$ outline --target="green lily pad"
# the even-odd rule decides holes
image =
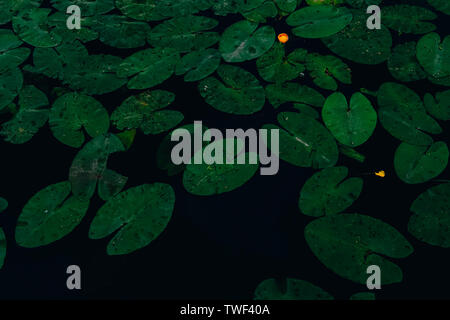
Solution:
[[[114,0],[51,0],[51,3],[54,8],[65,13],[67,9],[70,5],[77,5],[81,9],[82,16],[86,17],[91,16],[103,14],[107,13],[114,9]]]
[[[265,93],[263,88],[255,76],[243,69],[239,67],[228,65],[220,65],[217,71],[220,80],[215,77],[210,77],[201,81],[198,86],[201,95],[209,105],[220,111],[233,114],[245,115],[249,115],[259,111],[263,108],[265,101]]]
[[[447,214],[450,212],[450,183],[445,183],[430,188],[419,196],[413,203],[410,209],[414,214],[411,217],[408,224],[408,231],[419,240],[435,246],[446,248],[450,248],[450,222]]]
[[[421,99],[414,91],[403,85],[395,83],[384,83],[380,88],[378,92],[378,117],[383,127],[393,136],[405,142],[416,145],[430,145],[433,141],[431,137],[424,132],[435,134],[439,134],[443,131],[436,121],[426,114],[426,111]]]
[[[219,46],[219,50],[222,54],[225,61],[230,62],[242,62],[255,59],[261,56],[271,48],[275,40],[275,30],[270,26],[265,26],[258,28],[258,23],[252,22],[245,20],[236,23],[227,28],[222,35]]]
[[[389,28],[397,31],[401,33],[423,34],[434,31],[437,28],[434,24],[427,21],[435,20],[438,16],[431,11],[425,8],[417,6],[400,4],[402,5],[385,6],[382,10],[382,23]]]
[[[424,103],[428,113],[432,115],[433,117],[437,119],[446,121],[450,120],[450,90],[446,90],[448,91],[440,92],[436,93],[436,99],[431,94],[427,93],[424,98]]]
[[[4,0],[0,2],[0,25],[5,24],[11,21],[12,17],[16,15],[18,12],[22,12],[30,8],[36,7],[40,6],[43,0]]]
[[[23,11],[12,19],[12,23],[15,33],[25,42],[35,47],[54,47],[60,44],[62,40],[60,36],[53,32],[48,24],[48,17],[52,9],[40,8],[34,8]]]
[[[320,116],[319,112],[314,109],[313,107],[303,104],[294,104],[294,106],[293,107],[301,113],[305,115],[309,116],[316,120],[320,118]]]
[[[328,97],[322,110],[322,117],[326,126],[337,140],[343,144],[352,147],[356,147],[366,142],[372,135],[375,129],[377,122],[377,114],[369,100],[363,94],[359,93],[353,94],[350,100],[350,105],[348,105],[346,98],[342,93],[336,92]]]
[[[180,75],[184,74],[184,81],[188,82],[192,82],[201,80],[207,77],[216,71],[220,64],[221,60],[221,56],[218,50],[210,48],[205,50],[191,52],[183,56],[176,66],[175,74]]]
[[[257,60],[257,67],[259,75],[266,81],[271,82],[280,83],[292,80],[298,77],[305,69],[304,63],[306,58],[307,52],[305,49],[297,49],[291,53],[286,58],[285,53],[285,47],[280,43],[275,43],[274,46]]]
[[[289,278],[285,280],[286,282],[286,287],[284,291],[275,279],[268,279],[261,282],[255,290],[254,295],[254,300],[333,300],[333,297],[328,293],[322,289],[306,281],[297,279],[291,279]]]
[[[21,64],[27,59],[30,54],[30,49],[23,47],[17,48],[23,43],[12,31],[5,29],[0,29],[0,71],[4,71],[8,69],[15,68]]]
[[[7,249],[6,237],[4,233],[2,228],[0,228],[0,269],[3,267],[5,258],[6,256],[6,247]]]
[[[171,48],[163,49],[158,48],[139,51],[124,59],[117,71],[117,75],[120,77],[127,77],[135,75],[128,83],[128,89],[147,89],[162,83],[173,75],[176,66],[180,57],[178,52]]]
[[[241,12],[242,15],[248,20],[257,23],[266,23],[269,18],[273,18],[277,16],[278,12],[277,6],[275,4],[272,0],[266,0],[266,1],[256,8],[249,11]]]
[[[338,159],[338,150],[336,142],[328,130],[310,116],[293,112],[283,112],[278,115],[278,120],[284,130],[275,125],[264,125],[263,129],[279,129],[279,157],[283,160],[294,165],[302,167],[312,167],[320,169],[334,166]],[[269,140],[266,145],[271,147],[271,143]]]
[[[436,177],[444,171],[448,164],[449,152],[447,145],[443,142],[437,142],[429,146],[419,146],[402,143],[396,151],[394,161],[395,170],[399,178],[403,181],[410,184],[416,184],[428,181]]]
[[[108,255],[119,255],[128,254],[144,247],[148,245],[162,233],[168,224],[171,218],[175,201],[175,193],[170,185],[161,183],[153,183],[131,188],[117,195],[100,208],[91,224],[89,232],[89,238],[94,239],[99,239],[107,237],[118,230],[107,246],[107,251]]]
[[[42,109],[50,104],[45,94],[34,86],[24,86],[19,94],[19,109],[18,111],[11,120],[3,124],[0,134],[5,137],[5,140],[14,144],[22,144],[29,141],[47,121],[49,112],[49,109]]]
[[[85,215],[89,206],[89,201],[81,200],[74,196],[70,196],[71,187],[69,182],[65,181],[47,187],[35,194],[27,203],[24,207],[18,219],[15,234],[15,238],[18,245],[28,248],[33,248],[50,244],[62,238],[74,230],[79,224]]]
[[[427,0],[427,2],[437,10],[438,10],[448,15],[450,15],[450,3],[446,0]]]
[[[229,14],[242,13],[248,12],[257,8],[263,4],[266,0],[216,0],[212,2],[212,9],[215,15],[221,16],[225,16]]]
[[[382,25],[380,30],[369,30],[366,25],[367,15],[353,11],[353,20],[349,25],[339,32],[331,36],[322,39],[323,43],[334,53],[342,57],[361,64],[375,65],[379,64],[387,60],[391,54],[392,38],[388,29]]]
[[[106,134],[97,137],[91,140],[78,152],[73,161],[69,173],[69,181],[71,182],[73,194],[79,199],[88,200],[93,196],[98,181],[103,179],[106,170],[107,161],[110,154],[121,151],[124,151],[124,147],[119,138],[112,134]],[[101,180],[98,184],[102,184]]]
[[[120,192],[123,188],[127,182],[128,178],[114,171],[115,170],[105,169],[102,174],[99,180],[98,185],[98,193],[100,198],[105,201],[108,201]]]
[[[70,44],[74,45],[78,40],[84,43],[95,40],[99,38],[98,32],[94,30],[90,24],[92,20],[91,17],[86,17],[82,10],[82,16],[80,17],[80,21],[81,29],[68,29],[66,24],[68,17],[65,10],[61,12],[56,12],[48,18],[48,22],[49,26],[54,33],[58,36],[62,38],[62,44]]]
[[[420,63],[426,72],[435,78],[441,78],[450,76],[450,36],[445,37],[442,43],[439,34],[433,32],[428,34],[424,36],[418,41],[417,46],[417,58]]]
[[[147,91],[143,92],[138,95],[127,98],[111,115],[111,119],[115,126],[120,130],[127,129],[127,130],[140,128],[146,134],[158,134],[169,130],[179,124],[184,118],[183,114],[177,111],[171,110],[160,110],[171,104],[175,100],[175,95],[170,92],[162,90],[156,90],[152,91]]]
[[[218,26],[218,21],[211,18],[199,16],[184,16],[168,20],[154,27],[148,36],[148,41],[151,46],[158,48],[172,48],[180,52],[189,52],[193,50],[201,50],[210,47],[219,41],[219,34],[216,32],[208,31]]]
[[[68,93],[58,98],[54,103],[49,116],[49,121],[50,127],[56,139],[65,144],[72,147],[78,148],[82,146],[85,140],[84,128],[90,137],[95,137],[107,133],[109,126],[109,117],[108,113],[101,103],[89,96],[76,93]]]
[[[279,10],[281,15],[287,15],[295,11],[302,1],[303,0],[274,0],[274,1],[277,6]]]
[[[183,187],[190,193],[196,195],[207,196],[219,194],[232,191],[240,187],[252,178],[258,170],[259,164],[250,164],[250,153],[245,153],[245,164],[237,164],[236,155],[241,153],[244,147],[244,143],[240,140],[234,139],[223,139],[211,143],[202,150],[196,151],[203,153],[206,147],[212,150],[217,147],[223,149],[231,140],[234,145],[235,153],[227,149],[223,154],[222,164],[212,163],[214,164],[206,164],[204,161],[200,164],[191,163],[187,165],[183,175]],[[227,164],[226,161],[231,158],[235,159],[234,164]]]
[[[407,43],[400,44],[393,48],[392,54],[388,60],[388,68],[392,76],[396,79],[403,82],[407,82],[421,80],[427,78],[427,74],[420,65],[416,57],[416,42],[405,42]]]
[[[0,73],[0,110],[1,110],[12,102],[18,94],[19,90],[22,88],[23,82],[23,76],[21,71],[17,68],[8,68],[8,69]]]
[[[330,55],[325,56],[314,53],[307,55],[306,60],[306,67],[308,71],[309,71],[314,83],[321,88],[336,91],[338,87],[336,79],[345,84],[351,84],[351,69],[340,59],[334,56]]]
[[[402,282],[402,271],[398,266],[387,259],[389,257],[397,259],[409,256],[413,251],[411,244],[393,227],[375,218],[359,214],[338,214],[323,217],[315,220],[308,224],[305,229],[305,238],[314,255],[326,266],[341,277],[358,283],[365,284],[368,277],[366,271],[369,265],[378,265],[382,271],[381,285]]]
[[[362,178],[351,178],[344,180],[348,174],[348,169],[345,167],[334,167],[324,169],[314,175],[306,181],[301,190],[298,204],[302,213],[309,216],[318,217],[326,215],[335,214],[343,211],[352,205],[354,201],[358,198],[362,190],[363,182]]]
[[[322,94],[315,90],[307,86],[300,85],[299,83],[294,83],[289,82],[285,83],[279,84],[274,84],[268,85],[265,89],[267,98],[270,104],[275,108],[277,108],[283,104],[288,102],[292,102],[306,104],[316,107],[322,107],[325,100]]]
[[[354,294],[350,297],[350,301],[351,300],[368,301],[375,300],[375,294],[370,292],[362,292]]]
[[[150,28],[147,23],[130,20],[123,16],[115,15],[102,15],[91,18],[88,22],[91,27],[94,31],[98,32],[100,41],[107,45],[117,48],[137,48],[145,45],[148,33],[150,32]]]
[[[337,7],[329,5],[323,5],[321,6],[314,6],[301,8],[290,15],[289,16],[286,21],[288,25],[293,26],[292,33],[298,37],[309,38],[321,38],[330,36],[340,31],[348,25],[352,20],[352,14],[350,10],[344,7]]]

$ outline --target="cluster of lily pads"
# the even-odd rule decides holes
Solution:
[[[89,233],[91,239],[105,238],[115,233],[106,250],[109,255],[127,254],[144,247],[161,234],[170,221],[175,201],[174,189],[164,182],[126,188],[127,178],[107,167],[108,157],[113,153],[126,151],[132,144],[136,134],[153,135],[165,134],[155,155],[158,167],[172,176],[180,174],[186,191],[194,195],[205,196],[233,191],[252,178],[259,165],[174,165],[170,160],[171,147],[170,132],[183,123],[183,113],[169,108],[177,93],[154,88],[175,76],[198,84],[198,94],[213,108],[224,113],[251,116],[269,105],[276,109],[283,105],[291,106],[292,110],[278,113],[277,124],[265,124],[263,128],[280,130],[280,159],[298,167],[312,167],[318,170],[303,186],[298,201],[300,213],[316,218],[304,230],[306,242],[319,261],[341,277],[364,285],[367,266],[377,264],[383,272],[382,284],[402,282],[402,270],[388,258],[405,258],[413,252],[411,244],[393,227],[368,215],[344,213],[360,195],[363,187],[362,177],[348,177],[348,168],[337,166],[340,153],[360,161],[365,158],[355,149],[369,140],[378,124],[401,142],[393,159],[397,177],[408,184],[425,183],[440,175],[448,165],[449,151],[445,141],[434,141],[433,136],[443,133],[439,122],[450,120],[450,71],[450,36],[435,34],[436,11],[450,15],[450,2],[446,0],[427,0],[428,4],[409,4],[383,5],[382,0],[254,0],[51,0],[49,5],[41,0],[3,0],[0,4],[0,112],[3,120],[0,133],[5,141],[15,144],[27,143],[47,122],[55,139],[67,146],[80,149],[69,169],[69,179],[43,188],[28,201],[18,219],[15,234],[17,245],[30,248],[48,245],[71,233],[84,217],[95,194],[105,202],[92,221]],[[432,187],[418,197],[411,206],[412,215],[408,225],[409,232],[420,241],[445,248],[450,247],[450,183],[443,183]],[[255,299],[331,299],[331,295],[307,281],[296,279],[267,279],[256,288]],[[361,91],[345,97],[339,90],[340,84],[352,84],[351,69],[346,61],[366,65],[386,64],[395,82],[381,83],[378,92]],[[290,36],[321,41],[331,52],[327,56],[301,48],[287,52],[287,46],[279,42],[271,21],[284,19],[291,29],[286,31]],[[125,88],[130,89],[129,96],[110,112],[96,97]],[[34,83],[24,82],[24,74],[36,75],[59,83],[53,100]],[[90,53],[87,47],[94,40],[116,49],[137,49],[125,58],[114,55]],[[370,31],[366,25],[368,5],[382,6],[382,28]],[[74,4],[81,8],[81,30],[68,30],[66,8]],[[438,91],[421,97],[406,85],[419,79],[433,83]],[[416,40],[393,45],[393,33],[416,35]],[[231,15],[240,19],[219,32],[220,18]],[[6,255],[6,238],[0,227],[0,268]],[[250,61],[256,65],[257,75],[248,71],[240,64]],[[374,298],[371,294],[362,293],[351,297],[355,299]],[[315,88],[303,84],[304,76],[312,79]],[[0,212],[6,210],[7,202],[0,197]],[[193,132],[193,125],[184,123],[183,127]]]

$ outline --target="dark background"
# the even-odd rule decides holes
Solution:
[[[297,206],[299,190],[315,170],[296,167],[281,161],[279,173],[275,176],[256,176],[242,187],[232,192],[217,196],[201,197],[188,194],[182,186],[182,176],[169,177],[156,167],[155,155],[157,147],[165,135],[146,136],[139,132],[130,150],[112,155],[107,166],[129,178],[126,188],[146,183],[167,182],[175,189],[176,200],[173,218],[164,232],[147,247],[125,256],[106,256],[106,246],[110,238],[99,240],[88,240],[88,231],[90,223],[103,202],[95,196],[83,221],[71,234],[50,245],[34,249],[21,248],[14,243],[15,224],[23,206],[36,192],[51,184],[67,180],[70,165],[78,150],[66,146],[55,140],[46,124],[31,141],[21,146],[0,142],[0,195],[9,201],[10,206],[0,217],[0,224],[7,235],[7,254],[4,267],[0,272],[0,299],[75,299],[79,298],[210,299],[251,299],[255,288],[262,280],[273,277],[286,277],[303,279],[321,287],[339,299],[347,299],[351,294],[366,290],[366,286],[353,283],[338,276],[328,269],[315,258],[304,240],[303,229],[313,218],[301,214]],[[414,246],[415,252],[407,259],[393,260],[403,269],[404,277],[403,283],[386,286],[377,292],[377,299],[422,298],[450,298],[449,251],[417,241],[407,231],[410,204],[421,193],[438,182],[434,181],[418,185],[407,185],[396,177],[393,167],[394,153],[400,142],[391,136],[378,124],[375,134],[358,150],[367,157],[366,162],[362,164],[341,155],[338,165],[348,166],[351,176],[361,176],[364,180],[364,189],[359,199],[346,211],[362,213],[383,220],[398,229]],[[217,111],[205,103],[199,94],[195,83],[185,83],[181,77],[174,77],[158,87],[176,93],[176,100],[170,108],[182,111],[185,116],[184,125],[200,119],[208,128],[258,128],[267,123],[275,123],[278,112],[293,109],[289,103],[276,110],[267,103],[262,111],[250,116],[236,116]],[[388,71],[386,63],[375,66],[358,65],[344,59],[352,69],[353,85],[339,84],[339,90],[349,97],[361,88],[376,91],[383,82],[395,81]],[[291,39],[286,46],[288,52],[300,47],[323,54],[332,54],[320,41],[295,38],[291,34]],[[111,112],[127,97],[138,92],[123,88],[113,93],[96,97]],[[80,265],[82,272],[82,291],[66,290],[66,267],[73,264]],[[26,74],[26,84],[34,84],[48,94],[51,104],[55,98],[51,89],[61,85],[48,79]],[[117,50],[95,41],[87,44],[90,54],[107,53],[125,57],[139,49]],[[422,97],[427,92],[433,93],[446,90],[425,80],[407,84]],[[448,16],[439,14],[437,32],[444,36],[448,33]],[[242,18],[236,16],[221,17],[218,32]],[[397,35],[393,32],[395,44],[417,39],[421,36]],[[290,31],[283,21],[270,20],[278,33]],[[259,77],[253,61],[240,65]],[[383,179],[373,176],[373,171],[384,169],[388,176]],[[316,88],[307,75],[301,82]],[[448,169],[437,179],[450,179]],[[444,132],[449,132],[449,125],[441,122]],[[435,140],[449,141],[443,136],[436,136]],[[332,91],[320,90],[327,97]],[[376,99],[369,97],[375,106]],[[393,1],[384,1],[385,6]]]

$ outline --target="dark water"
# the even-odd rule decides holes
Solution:
[[[87,236],[90,223],[103,202],[95,197],[83,222],[69,236],[46,247],[31,249],[18,247],[14,242],[14,230],[17,218],[28,199],[44,187],[67,179],[70,165],[77,151],[56,141],[46,125],[30,142],[18,146],[0,142],[0,195],[9,200],[10,206],[6,212],[0,215],[0,224],[7,235],[8,249],[5,264],[0,273],[0,298],[68,298],[140,298],[163,299],[185,298],[250,299],[259,282],[270,277],[288,277],[308,280],[341,299],[346,299],[353,293],[365,290],[365,286],[355,284],[336,275],[319,262],[308,248],[303,236],[303,229],[312,219],[300,213],[297,206],[299,192],[303,184],[314,171],[280,162],[280,170],[277,176],[256,176],[242,187],[230,193],[211,197],[199,197],[188,194],[182,186],[181,176],[168,177],[156,167],[155,152],[164,135],[148,136],[138,133],[131,149],[127,152],[114,154],[109,160],[109,167],[129,177],[127,187],[159,181],[171,184],[175,190],[176,200],[173,218],[165,231],[150,245],[129,255],[114,257],[105,255],[109,239],[89,240]],[[397,228],[413,244],[415,251],[409,258],[395,261],[404,271],[404,281],[399,284],[386,286],[376,294],[379,299],[404,298],[449,298],[450,276],[450,251],[419,242],[407,232],[410,205],[417,196],[433,184],[407,185],[396,178],[393,166],[394,152],[400,143],[379,125],[372,138],[358,150],[368,158],[363,165],[342,155],[338,164],[349,167],[351,176],[364,176],[364,189],[360,197],[347,212],[359,212],[382,220]],[[259,112],[251,116],[239,116],[222,113],[205,104],[198,92],[195,84],[186,83],[179,77],[156,87],[174,92],[177,96],[172,108],[181,111],[185,116],[184,125],[200,119],[208,128],[258,128],[267,123],[275,123],[277,112],[289,109],[287,105],[276,111],[268,104]],[[389,73],[385,63],[375,66],[364,66],[345,61],[351,67],[353,74],[353,85],[339,85],[340,91],[348,96],[362,88],[376,91],[383,82],[395,81]],[[82,271],[82,290],[77,292],[68,291],[65,286],[67,265],[78,264]],[[287,45],[287,52],[300,47],[323,54],[331,54],[319,40],[305,40],[292,38]],[[119,90],[114,93],[97,97],[110,112],[132,93],[128,90]],[[108,53],[125,57],[136,50],[117,50],[93,41],[87,46],[90,53]],[[432,93],[445,90],[426,81],[419,81],[407,85],[422,96],[427,92]],[[436,23],[441,37],[449,32],[448,16],[440,15]],[[56,84],[43,78],[32,82],[49,93]],[[389,175],[383,180],[367,174],[381,168]],[[272,24],[278,33],[289,30],[283,22],[274,20]],[[221,20],[221,29],[225,28],[241,18],[232,17]],[[395,44],[420,37],[394,36]],[[242,65],[257,76],[254,61]],[[439,177],[449,180],[449,169]],[[441,123],[445,133],[449,131],[449,126]],[[306,78],[304,83],[313,86],[310,79]],[[448,141],[447,137],[442,136],[435,139]],[[327,96],[330,91],[321,91]]]

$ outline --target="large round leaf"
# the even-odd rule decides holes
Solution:
[[[439,134],[442,130],[437,122],[427,115],[426,111],[421,99],[414,91],[403,85],[395,83],[384,83],[380,88],[378,92],[378,106],[379,104],[378,114],[381,124],[389,133],[398,139],[416,145],[428,145],[432,143],[433,139],[424,132]]]
[[[17,95],[23,84],[23,76],[21,72],[18,68],[8,68],[7,70],[1,71],[0,76],[0,110],[7,106],[14,100]]]
[[[432,115],[435,118],[446,121],[450,120],[450,90],[446,90],[448,91],[440,92],[436,93],[435,99],[431,94],[427,93],[424,98],[424,103],[428,113]]]
[[[400,179],[405,182],[411,184],[416,184],[428,181],[436,177],[444,171],[448,164],[449,152],[447,145],[443,142],[437,142],[429,146],[419,146],[402,143],[396,151],[394,161],[395,170]]]
[[[219,49],[225,61],[230,62],[242,62],[258,58],[271,48],[275,40],[275,30],[270,26],[264,26],[258,29],[258,23],[254,23],[246,20],[243,20],[232,25],[225,30],[221,39]]]
[[[338,213],[343,211],[353,204],[353,203],[359,196],[362,190],[363,182],[362,178],[350,178],[344,181],[348,174],[348,169],[345,167],[333,167],[324,169],[314,175],[306,181],[300,192],[299,205],[301,212],[307,215],[317,217]]]
[[[448,15],[450,15],[450,2],[449,2],[446,0],[427,0],[429,4],[435,8],[436,9]]]
[[[385,6],[382,10],[382,22],[389,28],[398,31],[399,33],[403,33],[424,34],[435,30],[436,26],[432,23],[426,21],[435,20],[438,16],[431,11],[422,7],[409,5],[394,5],[392,6]]]
[[[445,37],[441,44],[440,34],[434,33],[429,33],[420,39],[417,44],[417,58],[420,63],[426,72],[435,78],[441,78],[450,76],[450,36]]]
[[[352,95],[349,106],[345,97],[342,93],[337,92],[329,96],[325,102],[322,112],[322,117],[326,126],[340,143],[352,147],[356,147],[362,144],[368,140],[374,132],[377,122],[377,114],[370,102],[365,96],[360,93],[356,93]]]
[[[285,280],[285,289],[278,283],[276,279],[268,279],[261,282],[255,290],[254,295],[254,300],[333,300],[333,297],[328,293],[322,289],[306,281],[297,279],[291,279],[289,278]]]
[[[268,85],[265,89],[267,97],[271,105],[276,108],[285,103],[290,102],[300,103],[310,105],[316,107],[322,107],[325,100],[322,94],[315,90],[307,86],[303,86],[298,83],[287,82],[289,83],[275,84]]]
[[[340,31],[352,21],[352,15],[351,11],[344,7],[337,7],[329,5],[321,5],[323,6],[305,7],[291,14],[286,21],[288,25],[293,26],[292,32],[297,36],[307,38],[321,38],[330,36]]]
[[[265,102],[265,94],[264,89],[256,78],[250,73],[239,67],[228,65],[221,65],[217,71],[220,80],[214,77],[210,77],[200,82],[198,86],[201,95],[209,105],[220,111],[228,113],[244,115],[252,114],[262,109]]]
[[[410,209],[414,214],[411,217],[408,224],[408,231],[416,238],[429,244],[446,248],[450,248],[450,221],[449,217],[450,207],[450,182],[432,187],[420,195],[413,203]]]
[[[369,265],[378,265],[382,271],[381,284],[388,284],[402,282],[402,271],[398,266],[387,259],[387,257],[396,258],[405,258],[413,252],[412,246],[395,228],[381,221],[371,217],[359,214],[337,214],[316,219],[305,227],[305,238],[314,255],[326,266],[340,276],[358,283],[365,284],[368,277],[366,271]]]
[[[22,47],[18,48],[23,42],[11,31],[6,29],[0,29],[0,73],[8,69],[13,68],[18,66],[27,59],[30,53],[30,49]]]
[[[189,53],[182,57],[178,64],[176,68],[175,73],[177,75],[185,74],[183,79],[187,82],[199,81],[207,77],[216,71],[220,64],[221,60],[221,55],[217,49],[205,49],[207,50],[195,51]]]
[[[278,115],[278,121],[285,130],[281,129],[274,125],[266,125],[262,128],[269,129],[279,129],[279,157],[283,160],[297,166],[304,167],[324,168],[334,166],[338,159],[338,150],[336,142],[328,130],[317,121],[307,115],[290,112],[283,112]],[[266,144],[271,147],[271,140]]]
[[[76,148],[80,147],[85,141],[85,136],[82,129],[84,128],[89,136],[94,137],[104,134],[109,130],[109,117],[108,113],[101,103],[89,96],[76,93],[68,93],[58,98],[54,103],[49,116],[49,121],[50,127],[56,139],[65,144]]]
[[[407,82],[420,80],[425,79],[427,75],[420,65],[416,57],[416,42],[407,42],[398,45],[394,48],[390,57],[388,61],[388,68],[392,76],[396,79],[400,81]]]
[[[334,56],[330,55],[324,56],[318,54],[312,53],[314,54],[308,54],[306,60],[306,66],[315,84],[321,88],[336,91],[338,86],[335,79],[336,79],[345,84],[351,84],[351,69],[340,59]]]
[[[107,246],[107,253],[110,255],[117,255],[128,254],[148,245],[162,233],[171,219],[175,201],[175,195],[171,186],[163,183],[153,183],[131,188],[117,195],[100,208],[90,226],[89,235],[90,239],[98,239],[106,237],[118,230]]]
[[[18,219],[15,236],[17,244],[23,247],[32,248],[46,245],[58,240],[70,233],[81,221],[85,215],[89,205],[89,201],[80,199],[75,196],[70,196],[71,186],[69,182],[65,181],[47,187],[35,194],[24,207]]]

